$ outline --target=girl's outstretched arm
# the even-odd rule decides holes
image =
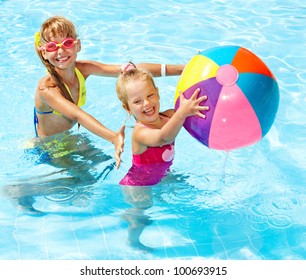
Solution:
[[[102,76],[111,77],[118,77],[121,71],[121,64],[104,64],[100,62],[94,61],[84,60],[82,61],[77,61],[76,66],[82,73],[85,78],[86,78],[90,75]],[[154,77],[159,77],[163,75],[168,76],[180,75],[183,70],[185,65],[180,64],[176,65],[172,64],[142,63],[138,63],[140,64],[136,64],[136,67],[145,69],[151,73]]]
[[[121,161],[120,156],[123,151],[124,143],[124,126],[117,132],[115,132],[106,127],[102,124],[96,119],[92,116],[84,111],[80,107],[64,98],[55,87],[50,89],[42,91],[41,97],[49,106],[58,112],[71,121],[76,123],[77,122],[88,130],[100,137],[114,144],[115,148],[116,165],[118,169]]]

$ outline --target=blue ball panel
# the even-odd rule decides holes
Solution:
[[[257,116],[261,126],[263,137],[268,132],[271,127],[273,123],[278,109],[279,101],[279,91],[277,82],[273,79],[267,76],[261,74],[251,73],[244,73],[239,75],[239,80],[238,78],[237,84],[243,92],[249,101],[253,108]]]
[[[239,46],[221,46],[219,47],[213,48],[200,52],[200,54],[205,56],[209,58],[213,61],[220,66],[226,64],[231,64],[237,52],[240,48]]]

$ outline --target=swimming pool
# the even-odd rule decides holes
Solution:
[[[0,90],[1,94],[0,163],[0,260],[26,259],[37,260],[65,259],[80,260],[128,259],[132,260],[161,259],[250,259],[257,260],[306,259],[306,216],[305,201],[306,163],[305,150],[306,134],[305,91],[306,71],[305,36],[306,4],[302,1],[226,1],[216,0],[211,4],[191,0],[153,1],[99,1],[86,2],[86,8],[82,1],[21,1],[0,1]],[[280,105],[273,127],[263,140],[251,146],[228,153],[208,149],[182,130],[176,141],[176,154],[171,174],[157,186],[144,188],[120,187],[118,183],[128,170],[131,162],[130,127],[126,131],[126,143],[122,166],[118,171],[113,168],[113,146],[80,128],[54,138],[45,148],[57,156],[50,162],[45,154],[31,149],[29,142],[34,135],[32,117],[34,91],[38,80],[46,72],[33,49],[33,36],[44,19],[55,14],[64,15],[76,23],[82,43],[79,59],[99,60],[106,63],[141,62],[186,63],[197,51],[221,45],[241,45],[251,50],[263,59],[277,78],[280,89]],[[115,95],[115,78],[88,78],[87,85],[89,98],[85,109],[107,126],[117,130],[127,117]],[[163,108],[173,107],[173,100],[178,76],[156,79],[160,91]],[[128,126],[132,125],[132,120],[128,120]]]

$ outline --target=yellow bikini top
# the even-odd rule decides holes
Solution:
[[[86,101],[86,92],[85,79],[81,72],[76,68],[75,67],[75,72],[77,76],[79,83],[79,96],[77,105],[80,107],[85,105]],[[68,86],[65,83],[65,86],[67,90],[71,97],[72,97],[72,95]],[[55,110],[53,110],[53,113],[59,115],[63,115]]]

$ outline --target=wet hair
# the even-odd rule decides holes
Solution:
[[[117,80],[116,85],[116,89],[117,95],[120,101],[121,101],[125,108],[129,110],[127,93],[126,90],[126,86],[129,82],[138,80],[147,81],[151,82],[153,84],[154,88],[156,88],[154,80],[151,74],[151,73],[146,70],[139,68],[135,68],[130,70],[122,72],[121,72]]]
[[[41,46],[51,41],[51,38],[59,36],[64,38],[69,37],[77,40],[77,35],[75,27],[73,23],[67,19],[63,17],[59,16],[55,16],[48,19],[43,23],[39,32],[38,39],[39,37],[39,42],[35,41],[35,49],[42,62],[50,74],[54,82],[56,87],[58,87],[62,95],[69,101],[74,102],[67,89],[66,88],[64,83],[60,75],[56,72],[55,68],[48,60],[43,57],[42,52],[37,49]]]

